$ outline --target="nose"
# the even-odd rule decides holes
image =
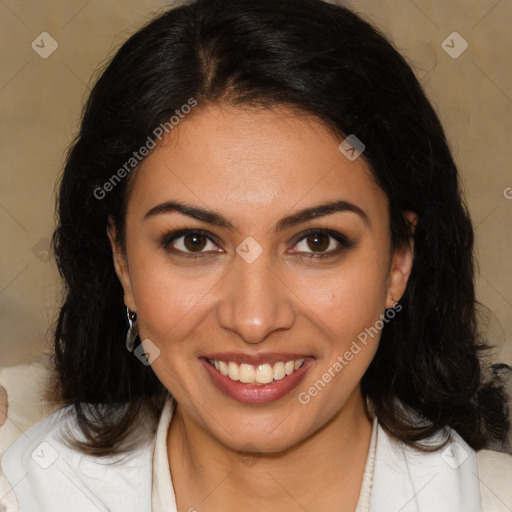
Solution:
[[[259,344],[269,337],[273,332],[281,330],[288,330],[293,326],[296,316],[293,304],[294,294],[275,269],[271,267],[268,259],[263,252],[253,263],[248,263],[241,258],[237,256],[230,271],[222,281],[223,288],[217,308],[218,323],[221,327],[238,335],[244,342],[252,344]]]

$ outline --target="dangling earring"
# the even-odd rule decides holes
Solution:
[[[135,343],[139,338],[138,328],[136,324],[137,320],[137,316],[135,312],[130,311],[127,306],[127,319],[129,324],[129,328],[126,335],[126,347],[129,352],[133,352]]]

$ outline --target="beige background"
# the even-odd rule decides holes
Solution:
[[[54,225],[54,207],[55,183],[63,165],[64,153],[76,132],[82,105],[98,68],[131,33],[154,14],[172,3],[146,0],[112,1],[86,0],[56,1],[0,0],[0,170],[1,174],[0,197],[0,366],[6,366],[39,354],[46,345],[59,300],[59,280],[53,263],[48,261],[46,250]],[[495,313],[489,327],[493,343],[499,344],[494,359],[512,364],[512,172],[512,144],[509,140],[512,130],[512,2],[505,0],[354,0],[348,4],[384,31],[414,67],[443,121],[463,178],[468,201],[475,226],[480,273],[478,279],[478,298]],[[46,59],[41,58],[30,46],[42,32],[48,32],[58,43],[58,49]],[[459,43],[448,37],[455,30],[468,42],[468,49],[457,58],[453,58],[441,47],[444,40],[457,51]]]

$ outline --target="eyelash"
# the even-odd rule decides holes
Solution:
[[[324,229],[310,229],[300,234],[294,245],[295,246],[312,235],[326,235],[334,239],[339,243],[339,247],[328,252],[318,253],[299,253],[300,257],[305,257],[309,259],[321,259],[338,255],[343,251],[354,247],[356,243],[350,240],[344,235],[335,231]],[[189,253],[176,249],[170,247],[171,243],[187,235],[198,235],[203,236],[213,243],[217,245],[216,238],[206,231],[193,229],[181,229],[167,234],[162,238],[161,245],[165,251],[179,256],[196,260],[205,257],[208,253]]]

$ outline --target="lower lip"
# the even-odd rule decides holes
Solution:
[[[229,377],[222,374],[204,358],[200,358],[199,360],[209,374],[213,382],[218,389],[231,398],[239,402],[249,404],[265,404],[270,403],[282,398],[290,393],[293,389],[297,387],[304,377],[309,368],[314,364],[314,358],[307,357],[300,368],[284,378],[265,385],[259,385],[245,384],[238,381],[233,381]]]

